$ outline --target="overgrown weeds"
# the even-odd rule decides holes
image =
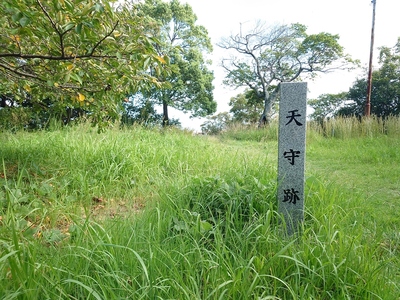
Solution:
[[[309,128],[312,132],[317,133],[325,137],[332,137],[342,139],[347,139],[363,137],[379,137],[383,135],[391,137],[396,137],[400,136],[400,118],[396,116],[392,116],[384,119],[372,116],[367,118],[358,118],[354,117],[350,118],[334,118],[320,122],[309,122]]]
[[[276,188],[276,140],[245,138],[240,142],[228,139],[214,140],[175,131],[146,130],[134,127],[129,130],[114,129],[98,134],[91,127],[82,126],[48,132],[5,134],[1,136],[0,160],[3,164],[0,179],[0,298],[6,299],[298,299],[398,299],[400,295],[399,253],[400,239],[395,220],[399,210],[394,205],[383,217],[372,212],[399,199],[395,197],[390,202],[366,201],[364,191],[353,187],[349,179],[357,164],[366,164],[362,153],[352,158],[356,145],[362,151],[373,150],[375,159],[367,160],[371,167],[388,164],[379,155],[386,154],[392,165],[398,165],[400,157],[392,152],[392,138],[327,140],[315,132],[308,144],[309,167],[306,184],[306,216],[302,233],[289,238],[281,234],[282,219],[276,212],[275,196]],[[334,160],[342,167],[340,177],[331,177]],[[369,173],[357,179],[356,185],[368,184]],[[385,170],[379,168],[376,177]]]

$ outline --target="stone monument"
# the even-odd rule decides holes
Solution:
[[[280,83],[279,122],[278,155],[278,189],[277,193],[278,203],[278,212],[283,214],[285,221],[287,234],[291,235],[299,230],[304,219],[304,193],[305,171],[305,152],[306,130],[306,111],[307,89],[307,83],[301,82]]]

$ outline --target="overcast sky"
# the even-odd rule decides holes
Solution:
[[[218,112],[229,111],[228,103],[230,98],[234,96],[239,92],[223,86],[222,81],[224,77],[224,73],[219,64],[225,52],[216,45],[222,38],[239,32],[241,26],[243,31],[246,31],[246,26],[251,26],[255,21],[260,20],[272,25],[281,24],[302,23],[308,27],[307,33],[327,32],[333,34],[339,34],[340,38],[339,42],[352,57],[361,61],[363,67],[367,67],[369,60],[373,5],[370,0],[338,0],[334,1],[322,0],[181,0],[181,3],[188,3],[193,9],[198,18],[197,23],[206,27],[212,40],[214,47],[212,58],[215,78],[214,83],[214,98],[218,104]],[[375,38],[374,45],[374,65],[377,66],[378,48],[382,46],[394,47],[400,35],[400,0],[376,0]],[[364,70],[356,70],[351,72],[339,71],[326,75],[322,75],[312,82],[308,82],[308,98],[315,98],[324,93],[337,93],[348,90],[357,78],[366,75]],[[198,129],[203,120],[189,120],[179,115],[184,127]]]

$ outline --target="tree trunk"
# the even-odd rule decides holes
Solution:
[[[270,121],[270,117],[269,115],[271,111],[273,103],[274,103],[277,97],[279,89],[279,84],[278,87],[271,93],[269,93],[267,92],[264,97],[264,109],[259,121],[258,127],[261,128],[268,124]]]
[[[166,101],[163,101],[163,117],[162,126],[165,127],[169,125],[168,109],[168,105]]]
[[[6,98],[5,96],[0,96],[0,101],[1,99],[0,103],[0,107],[4,107],[3,108],[7,107]]]
[[[272,105],[271,101],[270,96],[271,95],[267,94],[264,99],[264,109],[259,121],[258,127],[261,128],[265,126],[269,123],[270,119],[269,120],[269,115]]]

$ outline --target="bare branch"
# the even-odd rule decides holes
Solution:
[[[227,84],[250,87],[259,96],[262,89],[264,105],[263,119],[267,119],[266,115],[269,111],[275,98],[274,94],[269,94],[272,85],[277,86],[280,82],[297,80],[301,74],[315,74],[319,72],[328,72],[339,68],[333,64],[343,58],[341,46],[337,42],[338,36],[323,33],[316,35],[309,35],[305,34],[306,26],[299,24],[277,26],[267,29],[259,23],[251,31],[244,35],[233,35],[224,39],[217,45],[221,48],[239,53],[240,59],[233,56],[230,60],[223,60],[223,67],[227,72]]]

